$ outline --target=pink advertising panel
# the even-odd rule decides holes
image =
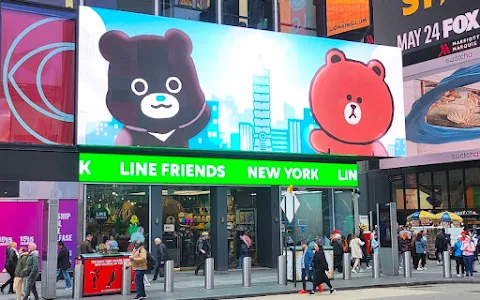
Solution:
[[[0,268],[3,268],[5,261],[5,251],[11,241],[18,243],[18,248],[23,247],[27,247],[29,243],[35,242],[40,250],[42,246],[42,233],[44,228],[42,227],[44,201],[24,200],[9,200],[7,201],[0,201],[0,211],[9,212],[2,217],[7,226],[3,226],[0,235]],[[70,200],[62,199],[59,204],[58,240],[64,241],[66,246],[70,251],[72,265],[73,263],[73,258],[76,254],[76,245],[78,220],[77,211],[77,200]]]

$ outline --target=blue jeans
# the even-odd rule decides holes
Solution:
[[[243,260],[244,256],[242,255],[240,255],[238,259],[237,269],[242,269],[243,265]]]
[[[61,270],[59,269],[57,273],[57,281],[60,280],[60,275],[63,274],[63,276],[66,282],[66,288],[72,288],[72,284],[71,279],[69,275],[68,270]]]
[[[471,256],[465,256],[463,257],[464,259],[465,268],[466,276],[473,276],[473,269],[474,257],[473,255]]]
[[[146,272],[146,270],[136,270],[135,273],[135,279],[134,279],[136,287],[137,298],[141,298],[146,297],[145,290],[144,281],[144,276]]]

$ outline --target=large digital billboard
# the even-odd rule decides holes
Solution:
[[[74,141],[74,107],[75,27],[74,14],[44,9],[38,9],[28,6],[10,4],[2,2],[1,7],[0,95],[0,143],[59,144],[67,144],[72,145]]]
[[[98,8],[79,7],[78,61],[78,144],[106,146],[142,146],[212,150],[372,156],[405,156],[405,131],[403,107],[403,86],[401,52],[397,48],[248,29],[244,28],[166,18]]]

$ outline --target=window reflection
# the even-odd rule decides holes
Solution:
[[[418,178],[418,191],[420,199],[420,209],[433,209],[434,207],[434,199],[432,195],[433,190],[432,185],[432,173],[428,172],[423,172],[425,173],[419,173]]]
[[[450,170],[449,173],[449,181],[450,197],[451,207],[454,208],[464,208],[465,206],[464,196],[463,173],[462,169],[457,169],[459,170]]]
[[[416,210],[419,208],[418,203],[418,198],[417,181],[417,177],[415,173],[411,174],[406,174],[405,177],[405,188],[406,186],[405,195],[405,208],[408,210]]]
[[[223,0],[223,24],[237,26],[268,30],[273,30],[273,8],[272,0]]]
[[[433,173],[433,198],[430,203],[434,209],[448,209],[448,196],[447,185],[448,187],[447,179],[447,175],[446,171],[438,171]]]
[[[471,168],[465,169],[466,192],[467,202],[467,208],[480,208],[480,170],[477,166],[476,168]]]
[[[354,218],[353,195],[352,190],[334,190],[334,199],[335,229],[339,230],[342,236],[348,236],[348,234],[355,234],[354,225]]]
[[[84,0],[84,5],[103,8],[116,9],[124,11],[134,12],[148,14],[154,14],[154,0]]]

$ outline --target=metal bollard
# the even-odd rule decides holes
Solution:
[[[410,251],[406,251],[403,255],[404,274],[405,279],[406,278],[411,278],[412,276],[412,264],[411,253]]]
[[[286,284],[286,268],[287,262],[286,255],[281,255],[279,256],[278,257],[278,267],[277,278],[277,282],[279,285],[283,285]]]
[[[450,252],[448,251],[444,251],[443,254],[443,272],[444,278],[452,278],[451,265],[451,261]]]
[[[350,253],[344,253],[343,258],[343,279],[346,280],[350,280],[351,278],[351,264]]]
[[[169,260],[165,262],[164,267],[164,292],[167,293],[172,293],[174,290],[174,262],[173,260]]]
[[[242,287],[251,287],[251,257],[245,257],[243,258],[242,271]]]
[[[381,270],[381,266],[380,257],[379,253],[374,253],[373,256],[373,261],[372,276],[374,279],[378,279],[380,278]]]
[[[83,281],[84,265],[82,264],[76,264],[74,269],[74,273],[73,284],[74,284],[73,289],[73,298],[76,299],[81,299],[83,296]],[[25,284],[26,280],[24,280]]]
[[[205,286],[204,286],[206,290],[213,290],[214,288],[214,259],[212,258],[207,258],[205,261]]]
[[[122,270],[122,287],[121,294],[124,295],[130,295],[131,293],[132,278],[132,274],[131,263],[126,261],[123,263]]]

